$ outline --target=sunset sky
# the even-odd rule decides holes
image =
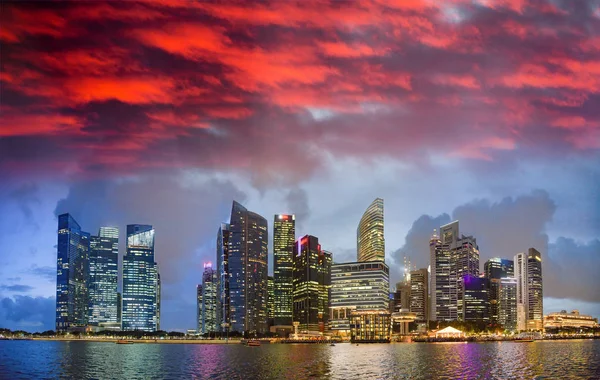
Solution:
[[[167,330],[195,328],[195,285],[201,281],[202,262],[215,261],[215,241],[220,222],[227,222],[233,199],[268,219],[270,236],[274,213],[296,213],[297,235],[314,234],[338,262],[356,260],[356,227],[367,206],[378,196],[385,200],[386,259],[394,282],[400,279],[404,254],[418,267],[427,267],[431,230],[458,218],[462,233],[476,236],[483,262],[494,255],[509,258],[534,246],[543,256],[545,313],[574,308],[600,318],[600,0],[407,0],[230,2],[220,3],[156,0],[150,2],[0,3],[0,327],[34,331],[54,328],[57,214],[70,212],[84,230],[96,235],[100,226],[119,226],[123,243],[127,223],[153,224],[156,229],[156,255],[163,282],[162,328]]]

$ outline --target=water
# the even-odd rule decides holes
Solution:
[[[464,343],[430,344],[426,343],[361,345],[339,344],[334,347],[323,345],[292,345],[278,344],[249,347],[238,345],[169,344],[142,344],[122,345],[106,342],[1,341],[0,346],[0,379],[62,378],[93,379],[303,379],[311,378],[359,379],[522,379],[600,379],[600,340],[543,341],[532,343]]]

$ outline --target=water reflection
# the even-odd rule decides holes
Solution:
[[[418,379],[449,378],[515,379],[524,378],[595,378],[600,371],[600,341],[580,340],[525,343],[510,342],[433,344],[422,343],[361,345],[339,344],[333,347],[324,345],[290,345],[276,344],[257,347],[246,347],[239,344],[220,345],[170,344],[147,344],[117,345],[113,343],[75,342],[0,341],[0,378],[106,378],[151,379],[209,378],[218,379],[250,378],[255,379],[283,379],[330,378],[336,379],[373,378],[413,378]]]

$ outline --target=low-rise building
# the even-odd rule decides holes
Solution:
[[[598,327],[598,319],[588,315],[580,314],[578,310],[574,310],[568,313],[565,309],[560,312],[550,313],[544,317],[544,329],[569,328],[593,328]]]

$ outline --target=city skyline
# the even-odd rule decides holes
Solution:
[[[576,310],[600,316],[599,238],[600,222],[600,109],[598,1],[534,0],[413,1],[309,2],[182,2],[168,0],[144,2],[1,2],[0,142],[0,326],[35,331],[55,329],[57,265],[57,221],[66,212],[92,235],[105,226],[119,227],[118,266],[121,272],[127,245],[126,226],[135,223],[151,224],[156,232],[155,258],[160,270],[160,326],[166,330],[195,328],[197,289],[205,261],[218,264],[216,234],[221,223],[230,223],[232,199],[261,215],[268,223],[267,251],[273,255],[273,215],[295,215],[295,236],[315,235],[337,263],[357,261],[357,226],[371,201],[385,199],[385,258],[391,285],[401,280],[405,255],[418,270],[429,265],[431,231],[459,219],[462,233],[476,237],[480,266],[493,257],[508,259],[533,247],[541,253],[544,267],[543,302],[544,311]],[[512,283],[499,281],[495,302],[513,298]]]

